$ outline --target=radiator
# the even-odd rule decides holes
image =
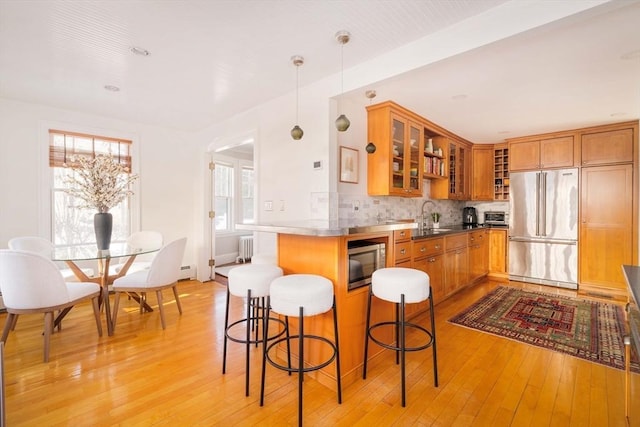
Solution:
[[[251,259],[253,255],[253,236],[241,236],[239,239],[239,247],[238,252],[239,254],[236,260],[237,262],[241,260],[244,262]]]

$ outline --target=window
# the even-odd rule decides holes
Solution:
[[[94,156],[98,154],[111,154],[123,165],[131,169],[131,141],[55,130],[49,130],[49,162],[52,174],[51,202],[52,210],[52,240],[56,246],[68,246],[95,242],[95,235],[93,225],[93,217],[96,212],[89,209],[80,209],[76,208],[80,203],[64,191],[66,187],[65,178],[76,173],[69,158],[74,155]],[[125,199],[122,203],[110,210],[114,218],[113,223],[112,242],[124,242],[131,233],[131,216],[129,200]]]
[[[215,168],[215,227],[216,231],[232,231],[233,206],[234,168],[232,164],[216,163]]]
[[[217,158],[215,162],[215,196],[214,208],[216,213],[214,222],[216,231],[225,232],[231,232],[235,230],[234,223],[254,223],[254,200],[255,174],[252,166],[232,158]]]
[[[242,169],[242,196],[241,200],[242,206],[242,223],[246,224],[250,224],[254,223],[254,190],[255,186],[254,171],[253,167],[243,166]]]

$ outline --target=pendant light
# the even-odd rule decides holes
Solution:
[[[370,105],[372,104],[373,100],[373,98],[375,98],[377,94],[375,90],[368,90],[365,92],[365,96],[370,100]],[[377,148],[373,142],[369,142],[366,146],[365,149],[367,153],[371,154],[375,153],[376,149]]]
[[[350,41],[351,34],[345,30],[337,32],[335,36],[337,40],[341,45],[341,96],[344,92],[344,45]],[[350,125],[350,121],[344,114],[340,114],[338,118],[336,119],[335,124],[338,131],[343,132],[347,130]]]
[[[291,57],[291,61],[296,68],[296,122],[295,126],[291,130],[291,137],[295,140],[299,140],[303,137],[304,133],[302,129],[298,124],[299,108],[299,67],[304,64],[304,57],[296,55]]]

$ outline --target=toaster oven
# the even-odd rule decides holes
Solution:
[[[501,211],[488,211],[484,213],[484,224],[489,225],[504,225],[504,226],[508,225],[508,213]]]

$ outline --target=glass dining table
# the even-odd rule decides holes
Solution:
[[[98,250],[95,244],[78,245],[69,247],[57,247],[52,253],[52,260],[66,263],[73,272],[79,281],[97,283],[102,287],[102,293],[99,301],[101,308],[104,304],[108,335],[113,335],[113,327],[109,299],[109,286],[117,279],[125,275],[137,256],[159,251],[160,247],[146,248],[134,248],[124,243],[111,243],[109,250]],[[98,275],[91,277],[87,276],[77,264],[84,261],[98,261]],[[110,260],[120,258],[126,260],[118,272],[109,272]],[[55,320],[54,327],[57,327],[71,308],[62,311]],[[153,311],[151,307],[145,304],[144,308],[148,311]],[[130,295],[135,299],[139,302],[139,295]]]

